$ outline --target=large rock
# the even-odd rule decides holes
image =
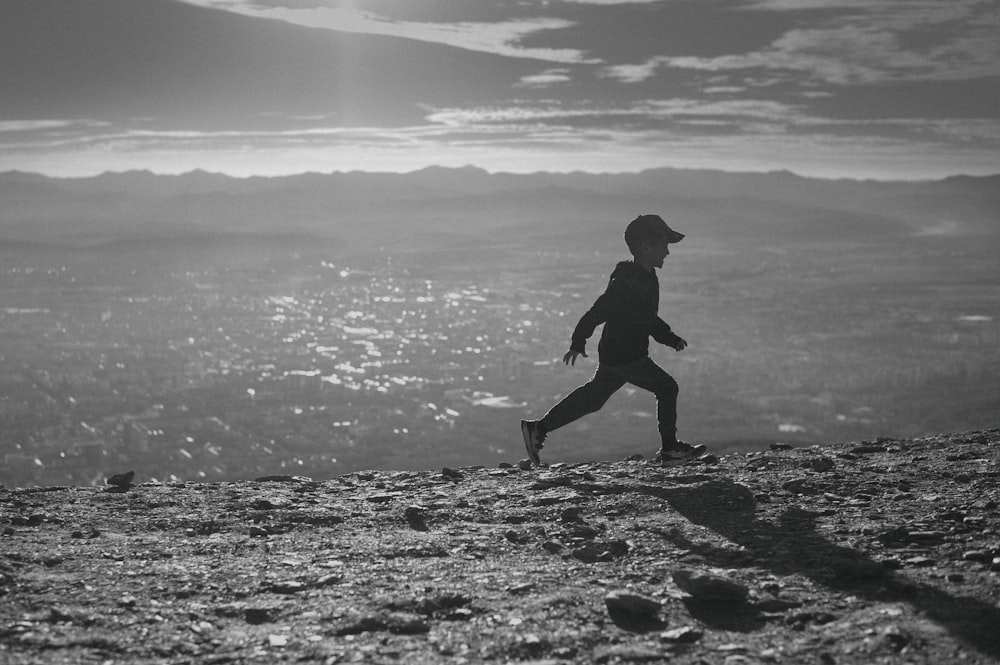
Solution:
[[[718,575],[693,571],[684,569],[674,571],[672,576],[674,583],[683,591],[699,601],[706,602],[741,604],[746,602],[749,592],[748,588],[740,583]]]

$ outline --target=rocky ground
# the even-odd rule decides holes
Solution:
[[[125,477],[106,487],[0,488],[0,663],[476,663],[481,662],[594,663],[995,663],[1000,655],[1000,429],[913,440],[887,440],[731,455],[664,470],[638,460],[567,465],[357,473],[322,482],[282,476],[232,483],[147,484]]]

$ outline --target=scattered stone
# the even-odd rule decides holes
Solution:
[[[379,632],[387,630],[388,624],[382,616],[366,616],[351,622],[342,625],[333,632],[337,636],[358,635],[367,632]]]
[[[973,561],[984,563],[990,563],[992,560],[992,554],[985,550],[971,550],[963,553],[963,559]]]
[[[250,506],[253,510],[262,511],[268,511],[286,507],[288,504],[280,500],[275,500],[264,498],[258,498],[251,503]]]
[[[606,663],[646,663],[644,662],[657,663],[664,662],[664,653],[655,649],[641,646],[621,645],[614,645],[600,650],[596,657],[594,662],[601,664]]]
[[[542,542],[542,548],[547,551],[553,554],[557,554],[561,553],[564,547],[563,544],[556,541],[550,541]]]
[[[389,503],[402,496],[402,493],[388,493],[371,495],[366,498],[366,500],[372,503],[380,504]]]
[[[423,506],[417,505],[411,505],[405,509],[404,514],[405,519],[411,528],[417,531],[427,531],[428,527],[426,523],[426,510]]]
[[[459,471],[455,469],[447,467],[442,468],[442,475],[445,479],[457,481],[463,479],[464,475]]]
[[[424,618],[416,615],[402,614],[390,614],[386,622],[387,629],[391,633],[401,635],[411,635],[424,634],[430,632],[430,626]]]
[[[569,537],[590,540],[596,538],[601,532],[599,529],[581,522],[567,523],[566,533]]]
[[[610,541],[602,543],[597,542],[588,544],[580,548],[573,550],[572,555],[576,559],[586,563],[607,562],[621,557],[627,554],[629,548],[625,541]]]
[[[135,471],[131,470],[127,472],[115,474],[106,479],[106,484],[112,486],[126,489],[132,485],[135,475]]]
[[[473,612],[465,607],[472,603],[472,598],[464,594],[458,593],[446,593],[435,596],[424,598],[418,601],[414,609],[417,613],[449,620],[461,620],[469,618]]]
[[[831,623],[837,619],[836,615],[829,612],[821,611],[810,611],[797,613],[788,617],[786,621],[789,625],[804,625],[808,624],[823,625]]]
[[[544,490],[559,487],[571,486],[574,482],[573,476],[556,474],[545,474],[538,477],[535,483],[528,488],[534,490]]]
[[[656,617],[662,609],[661,603],[649,597],[625,590],[614,590],[605,595],[605,603],[609,612],[620,612],[633,615]]]
[[[539,507],[544,507],[567,502],[567,496],[549,495],[551,496],[544,496],[536,498],[532,502],[532,506]]]
[[[244,618],[246,622],[255,625],[271,622],[275,619],[276,612],[273,608],[265,607],[249,607],[244,610]]]
[[[883,446],[866,442],[862,442],[862,444],[851,449],[850,452],[856,454],[862,455],[880,453],[886,452],[886,448]]]
[[[765,598],[754,603],[758,610],[765,612],[783,612],[792,609],[796,609],[802,606],[802,601],[778,598]]]
[[[15,526],[26,526],[35,527],[39,526],[46,521],[47,517],[45,513],[33,513],[27,517],[16,515],[10,518],[11,524]]]
[[[782,484],[781,488],[794,494],[813,495],[819,494],[820,490],[810,483],[809,479],[803,478],[796,479],[790,480]]]
[[[575,522],[579,521],[582,510],[578,507],[571,507],[563,510],[560,515],[560,520],[564,522]]]
[[[514,595],[523,595],[532,592],[536,587],[535,583],[528,583],[518,584],[518,585],[507,587],[506,591]]]
[[[302,482],[313,482],[313,479],[308,477],[282,474],[278,474],[276,475],[267,475],[255,478],[254,482],[277,482],[281,483]]]
[[[908,536],[909,540],[916,542],[923,541],[939,541],[944,539],[948,534],[942,531],[921,531],[909,531]]]
[[[406,613],[390,613],[365,616],[357,620],[343,625],[335,630],[336,636],[356,635],[368,632],[388,632],[401,635],[413,635],[426,633],[430,631],[430,627],[426,620],[419,616]]]
[[[911,636],[897,625],[891,625],[885,629],[883,636],[890,647],[897,652],[901,651],[911,643]]]
[[[792,445],[785,443],[773,443],[768,447],[772,451],[786,451],[791,450],[794,448]]]
[[[836,466],[836,464],[834,460],[828,457],[819,457],[809,461],[809,468],[817,472],[825,472],[833,470]]]
[[[697,572],[685,569],[675,570],[672,576],[674,583],[683,591],[701,601],[741,604],[745,602],[749,594],[749,589],[743,584],[718,575]]]
[[[526,534],[512,529],[505,532],[505,539],[512,543],[522,545],[530,542],[530,537]]]
[[[331,573],[318,577],[312,587],[318,588],[338,584],[344,580],[343,576]]]
[[[664,641],[685,644],[697,642],[704,636],[702,631],[690,626],[685,626],[665,631],[660,634],[660,639]]]
[[[71,537],[75,539],[91,539],[95,538],[100,537],[101,533],[97,528],[91,528],[87,530],[75,530],[71,533]]]
[[[266,590],[278,594],[294,594],[305,590],[309,587],[305,584],[296,580],[286,580],[272,583],[266,587]]]

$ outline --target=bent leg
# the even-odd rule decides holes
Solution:
[[[615,392],[625,384],[626,380],[614,372],[610,372],[600,365],[590,381],[574,390],[553,407],[540,421],[543,431],[550,432],[570,423],[588,414],[599,410]]]
[[[663,447],[667,447],[676,443],[677,403],[679,387],[675,379],[659,367],[651,358],[647,357],[627,364],[610,366],[608,370],[616,374],[624,381],[653,393],[657,401],[657,410],[658,428]]]

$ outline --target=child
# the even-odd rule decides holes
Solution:
[[[573,332],[570,348],[563,358],[565,364],[574,365],[579,356],[587,357],[584,345],[599,324],[605,324],[598,347],[599,363],[596,373],[589,381],[572,392],[550,410],[541,420],[521,420],[521,429],[529,459],[535,466],[540,463],[539,452],[547,434],[601,408],[612,395],[627,382],[656,395],[658,424],[661,439],[660,462],[664,467],[684,463],[705,453],[705,446],[692,446],[676,439],[678,383],[648,356],[649,337],[678,351],[688,346],[658,315],[659,287],[655,269],[662,268],[664,259],[669,253],[669,244],[680,242],[686,236],[671,229],[660,216],[647,214],[638,217],[628,224],[623,237],[634,260],[620,262],[613,272],[606,290],[580,320]]]

